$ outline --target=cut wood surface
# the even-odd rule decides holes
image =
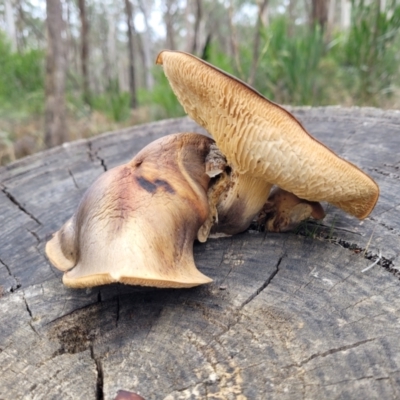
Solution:
[[[400,112],[369,109],[297,108],[292,110],[309,132],[340,155],[363,169],[377,181],[381,190],[379,202],[369,218],[360,221],[331,206],[326,206],[327,216],[322,224],[306,223],[298,233],[274,234],[250,230],[243,234],[194,244],[195,260],[199,269],[214,280],[211,284],[191,289],[165,290],[125,286],[117,284],[84,290],[68,289],[61,284],[61,273],[50,265],[44,254],[45,242],[72,214],[86,188],[104,171],[129,160],[145,145],[164,135],[177,132],[204,132],[195,123],[185,118],[152,123],[64,145],[18,161],[0,170],[0,399],[114,399],[118,390],[132,391],[147,399],[400,399],[400,283],[398,271],[400,264]],[[375,261],[380,253],[380,262],[366,272],[361,271]]]

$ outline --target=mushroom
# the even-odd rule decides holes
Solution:
[[[323,219],[325,217],[325,213],[320,203],[304,200],[299,198],[295,195],[280,188],[276,187],[270,194],[266,203],[263,207],[258,220],[264,220],[265,226],[266,229],[271,232],[286,232],[294,229],[304,220],[310,217],[317,220]]]
[[[185,133],[166,136],[148,145],[129,162],[105,173],[88,189],[75,213],[46,245],[46,253],[50,261],[59,269],[64,271],[63,283],[71,287],[85,287],[117,282],[144,286],[167,287],[190,287],[210,282],[210,279],[197,270],[193,258],[193,243],[196,238],[203,243],[213,233],[234,234],[245,230],[264,206],[268,229],[276,231],[286,231],[309,216],[319,219],[325,215],[319,201],[328,201],[362,220],[371,212],[379,196],[379,188],[371,178],[352,164],[342,159],[310,135],[290,113],[268,100],[244,83],[192,55],[180,52],[162,51],[156,61],[162,65],[173,89],[188,114],[211,133],[216,142],[204,135]],[[272,185],[280,186],[268,198]]]
[[[200,134],[174,134],[157,140],[143,149],[128,163],[109,170],[98,178],[86,192],[74,214],[46,245],[46,254],[54,266],[65,272],[63,278],[64,284],[71,287],[87,287],[117,282],[135,285],[178,288],[189,287],[211,282],[209,278],[197,270],[193,258],[193,243],[196,237],[207,231],[202,225],[207,222],[210,213],[207,192],[212,176],[220,174],[226,163],[225,159],[213,145],[213,140]]]
[[[145,400],[143,397],[133,392],[122,390],[118,390],[117,395],[114,400]]]
[[[235,176],[235,186],[239,189],[240,204],[233,200],[230,207],[225,201],[225,213],[234,219],[235,209],[246,207],[246,216],[255,215],[260,211],[267,198],[271,185],[276,185],[301,199],[312,202],[326,201],[361,219],[368,216],[376,204],[379,194],[379,187],[370,177],[353,164],[341,158],[309,134],[295,117],[283,108],[267,99],[248,85],[225,72],[192,55],[181,52],[164,50],[158,55],[156,63],[161,64],[173,90],[188,115],[207,130],[214,138],[217,146],[225,156]],[[249,218],[242,218],[242,223],[232,231],[245,230],[250,223]]]

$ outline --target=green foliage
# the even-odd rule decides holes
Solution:
[[[22,53],[16,52],[12,52],[11,48],[4,35],[0,34],[0,104],[2,109],[13,110],[20,109],[20,111],[25,111],[29,113],[37,113],[43,111],[44,91],[44,52],[37,50],[29,50]]]
[[[167,79],[164,74],[161,68],[157,67],[154,71],[156,85],[152,91],[148,91],[144,89],[140,89],[138,94],[139,104],[150,108],[152,119],[159,120],[166,118],[172,118],[184,116],[185,114],[183,109],[172,90]]]
[[[261,29],[260,57],[257,61],[257,71],[253,86],[268,98],[282,104],[303,105],[354,104],[380,106],[384,97],[391,94],[400,84],[399,62],[400,58],[400,5],[391,12],[381,12],[374,3],[368,6],[353,3],[353,22],[348,32],[337,32],[329,35],[317,25],[313,27],[306,25],[289,25],[290,21],[285,16],[275,17],[268,26]],[[237,62],[224,54],[216,46],[212,46],[210,61],[221,68],[238,76],[245,80],[249,76],[253,61],[253,47],[244,42],[240,47],[239,71],[232,71]]]
[[[376,105],[380,94],[390,94],[393,89],[393,85],[399,77],[399,60],[400,6],[395,7],[392,12],[382,12],[379,7],[379,3],[374,3],[367,5],[353,1],[352,24],[346,41],[343,46],[343,56],[342,63],[350,78],[347,83],[351,86],[357,97],[360,104],[372,104]]]
[[[117,80],[113,80],[109,85],[106,92],[100,95],[92,96],[91,100],[91,104],[94,109],[99,111],[103,113],[108,116],[111,120],[117,122],[121,122],[129,118],[130,114],[130,94],[127,92],[121,92],[119,89],[119,84]]]
[[[320,64],[325,51],[325,46],[321,29],[317,26],[311,30],[303,26],[297,28],[293,35],[288,35],[289,27],[287,18],[280,17],[274,20],[270,26],[262,32],[264,42],[267,42],[267,48],[260,64],[258,78],[256,83],[259,90],[278,102],[288,104],[311,105],[320,104],[322,96],[322,88],[319,77],[320,73]]]
[[[222,52],[217,44],[212,43],[209,47],[209,58],[208,62],[227,72],[231,74],[236,75],[237,73],[234,68],[234,64],[232,60],[226,54]]]

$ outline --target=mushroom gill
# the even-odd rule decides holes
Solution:
[[[367,217],[374,207],[379,196],[379,189],[376,183],[365,173],[349,162],[341,158],[309,134],[295,117],[281,107],[265,98],[251,87],[225,72],[190,54],[165,50],[158,55],[156,63],[161,64],[173,90],[189,116],[206,129],[214,138],[218,147],[225,156],[229,165],[241,176],[251,177],[270,185],[274,184],[302,199],[314,202],[326,201],[361,219]],[[259,196],[253,190],[252,195]]]
[[[75,213],[46,245],[46,254],[53,265],[64,272],[63,283],[71,287],[85,287],[117,282],[136,285],[160,287],[190,287],[211,282],[209,278],[198,271],[193,261],[193,243],[200,229],[210,215],[207,194],[210,178],[206,171],[214,168],[211,162],[205,162],[214,140],[198,134],[174,134],[157,140],[143,149],[128,163],[112,169],[100,176],[86,192]]]

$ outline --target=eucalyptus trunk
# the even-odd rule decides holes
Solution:
[[[48,43],[46,56],[45,101],[45,143],[47,147],[52,147],[61,144],[68,140],[67,133],[65,97],[65,79],[66,71],[65,48],[64,40],[65,24],[63,18],[61,0],[46,0],[47,20],[47,39]]]
[[[137,98],[135,78],[134,49],[133,34],[134,36],[133,19],[133,14],[132,5],[130,0],[125,0],[125,7],[127,19],[128,33],[128,39],[129,61],[129,82],[131,101],[131,108],[136,109],[138,105],[137,102]]]
[[[89,26],[86,14],[86,7],[85,0],[78,0],[79,9],[81,24],[81,67],[82,71],[83,93],[83,98],[86,104],[90,105],[90,99],[89,76],[88,72],[89,56],[89,44],[88,42]]]

